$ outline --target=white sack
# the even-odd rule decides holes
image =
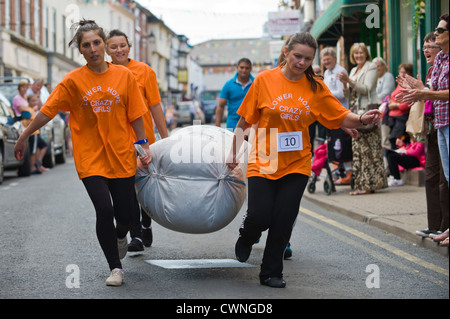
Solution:
[[[197,234],[214,232],[228,225],[235,217],[243,205],[246,195],[245,175],[246,171],[246,156],[242,156],[240,163],[231,173],[224,163],[232,146],[233,133],[225,129],[213,126],[193,125],[179,130],[174,134],[151,145],[150,148],[153,158],[147,170],[143,168],[138,168],[136,176],[136,189],[139,202],[144,209],[155,222],[169,229],[180,232]],[[247,141],[240,150],[247,150]]]

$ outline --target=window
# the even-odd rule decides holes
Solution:
[[[56,38],[57,22],[56,9],[54,8],[52,8],[52,14],[53,26],[52,30],[53,48],[54,52],[58,51],[57,50],[57,36]]]
[[[27,39],[31,39],[31,7],[30,9],[31,4],[31,0],[25,0],[25,18],[23,19],[25,23],[25,36]]]
[[[20,18],[20,0],[13,0],[15,1],[14,8],[15,12],[14,16],[15,18],[13,30],[20,33],[20,25],[21,27]]]
[[[34,0],[34,28],[35,32],[34,41],[39,44],[41,44],[41,30],[40,11],[41,13],[40,6],[40,1],[38,0]]]
[[[4,27],[8,29],[9,28],[10,28],[11,19],[10,14],[11,16],[11,2],[10,0],[6,0],[5,5],[5,14]]]
[[[48,5],[46,4],[44,4],[43,16],[43,20],[44,38],[44,46],[45,48],[49,48],[49,32],[48,11]]]

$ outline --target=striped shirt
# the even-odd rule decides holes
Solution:
[[[444,54],[441,50],[436,57],[434,63],[433,68],[433,72],[431,76],[431,86],[434,91],[441,91],[449,89],[449,53]],[[433,105],[434,105],[434,112],[435,120],[434,124],[435,128],[445,127],[449,125],[449,100],[444,101],[436,100]]]

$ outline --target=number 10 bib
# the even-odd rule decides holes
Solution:
[[[278,152],[296,151],[300,151],[303,150],[302,137],[302,133],[301,131],[297,131],[295,132],[294,132],[277,133]]]

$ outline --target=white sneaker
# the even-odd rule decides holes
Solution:
[[[106,285],[109,286],[118,286],[122,285],[123,281],[123,270],[118,268],[116,268],[111,271],[111,275],[106,279]]]
[[[393,179],[388,181],[388,185],[394,187],[399,186],[403,186],[404,184],[404,182],[400,179]]]
[[[117,242],[118,246],[119,258],[122,259],[126,256],[128,249],[128,244],[127,237],[122,238],[124,239],[118,239]]]

